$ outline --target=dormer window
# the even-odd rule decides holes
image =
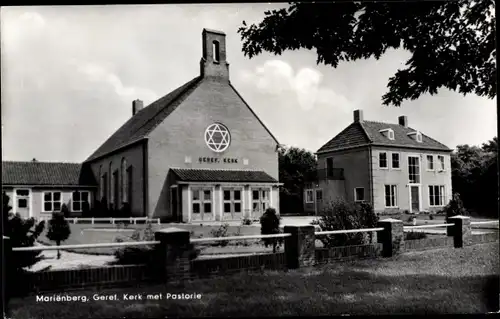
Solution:
[[[415,132],[411,132],[407,134],[409,136],[416,140],[417,142],[421,143],[422,141],[422,134],[418,131],[413,131]]]
[[[389,129],[385,129],[378,131],[385,136],[390,140],[394,140],[394,131],[392,129],[388,128]]]

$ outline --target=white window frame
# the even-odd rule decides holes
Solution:
[[[308,203],[314,203],[314,193],[313,189],[306,189],[305,192],[305,202]],[[309,193],[310,195],[310,201],[309,198]],[[253,197],[252,198],[253,200]]]
[[[394,131],[392,129],[388,128],[389,129],[383,129],[379,131],[379,132],[383,134],[390,140],[394,140],[395,136],[394,138]],[[388,132],[387,133],[387,134],[384,133]]]
[[[391,169],[396,170],[401,170],[401,154],[398,152],[392,152],[391,155],[390,161],[391,165]],[[398,167],[394,167],[393,164],[394,160],[393,162],[393,155],[398,155]]]
[[[435,171],[435,168],[434,155],[428,154],[426,156],[426,171]],[[433,164],[431,166],[433,167],[429,168],[429,164]],[[430,161],[429,162],[429,157],[432,160]]]
[[[437,162],[439,167],[438,168],[437,167],[438,171],[443,172],[446,170],[445,161],[445,156],[443,155],[437,155]],[[441,160],[442,158],[442,162]]]
[[[383,151],[385,152],[379,152],[378,157],[378,163],[379,169],[388,169],[389,167],[389,160],[387,154],[389,153],[387,152]],[[386,166],[381,166],[381,162],[380,158],[382,154],[385,154],[386,160]]]
[[[42,192],[42,207],[41,212],[43,213],[47,213],[58,212],[62,208],[63,202],[62,194],[63,195],[62,191],[46,191]],[[45,210],[45,202],[46,204],[45,195],[49,193],[51,194],[51,200],[52,210],[49,211]],[[55,210],[54,207],[54,203],[56,203],[56,201],[54,201],[54,193],[60,193],[60,201],[59,199],[60,208],[59,210]]]
[[[429,207],[442,207],[446,205],[446,190],[444,185],[428,185],[428,193]],[[437,196],[440,199],[441,203],[437,204],[434,201],[434,204],[431,203],[431,188],[433,189],[432,196],[432,197],[436,197],[434,193],[436,189],[436,187],[439,191],[439,195]]]
[[[366,196],[364,187],[355,187],[354,190],[354,201],[357,202],[364,202]],[[363,189],[363,198],[364,199],[360,200],[357,198],[357,194],[356,190],[358,189]]]
[[[266,209],[272,206],[271,205],[272,187],[252,187],[250,190],[250,207],[252,214],[254,210],[253,208],[254,204],[254,203],[265,204],[266,208]],[[254,200],[253,195],[253,191],[259,191],[259,200]],[[267,199],[263,199],[261,195],[263,191],[267,191],[268,195]],[[262,210],[262,214],[265,213],[265,210]],[[260,208],[262,208],[261,205]]]
[[[419,132],[417,132],[416,137],[416,141],[420,143],[422,142],[422,134]]]
[[[87,193],[88,202],[89,206],[91,201],[90,195],[90,191],[85,191],[75,190],[71,192],[71,211],[74,212],[82,212],[83,210],[83,205],[84,201],[82,199],[82,195],[83,193]],[[75,192],[80,193],[80,200],[75,202],[79,202],[80,204],[80,210],[75,210],[74,207],[75,200],[74,198],[74,194]],[[89,207],[90,209],[90,206]]]
[[[215,193],[213,187],[193,186],[192,188],[191,186],[190,197],[190,205],[189,209],[191,214],[191,220],[194,214],[193,209],[193,205],[197,202],[200,206],[200,212],[199,214],[201,218],[200,220],[206,220],[202,217],[206,215],[211,215],[211,218],[208,220],[214,220],[215,213],[214,200],[214,195]],[[204,209],[204,205],[209,202],[211,205],[211,211],[210,213],[206,213]],[[193,191],[199,191],[200,197],[196,201],[193,197]],[[210,200],[206,200],[204,196],[204,191],[210,191]],[[201,210],[203,210],[203,213],[201,213]]]
[[[388,184],[384,185],[384,202],[385,208],[398,208],[398,189],[397,185],[393,184]],[[387,206],[386,198],[387,196],[391,197],[390,201],[393,202],[392,205]],[[389,189],[389,194],[387,194],[387,189]]]
[[[411,184],[417,185],[421,183],[421,157],[418,155],[408,155],[408,161],[407,159],[408,167],[408,183]],[[418,180],[417,182],[411,182],[410,177],[410,158],[417,158],[418,162],[418,168],[417,172]]]
[[[243,187],[229,187],[225,186],[227,187],[222,187],[222,208],[221,206],[223,216],[226,216],[226,214],[231,214],[231,216],[234,214],[238,214],[242,215],[244,213],[243,200],[244,195],[244,191]],[[234,191],[239,191],[240,193],[240,199],[235,201],[234,197]],[[224,197],[224,191],[230,191],[230,199],[226,200]],[[225,210],[225,204],[230,204],[231,206],[231,212],[227,213]],[[240,212],[236,212],[234,208],[237,203],[241,204],[240,205]]]

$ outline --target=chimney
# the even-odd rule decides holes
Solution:
[[[37,162],[37,160],[38,159],[34,158],[33,157],[32,162]]]
[[[229,64],[226,60],[226,36],[224,32],[215,30],[212,30],[204,28],[202,34],[202,58],[200,62],[200,75],[206,77],[215,77],[221,79],[229,80]]]
[[[399,125],[406,127],[408,127],[408,123],[407,116],[400,116],[398,119]]]
[[[363,111],[361,110],[356,110],[353,112],[354,118],[354,122],[359,122],[363,121]]]
[[[132,115],[134,115],[138,113],[143,107],[143,101],[138,99],[137,99],[133,101],[132,110]]]

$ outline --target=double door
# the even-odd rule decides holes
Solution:
[[[252,219],[256,220],[260,219],[260,218],[269,206],[270,200],[270,190],[267,188],[252,188],[251,193],[252,193],[251,197],[252,209]]]

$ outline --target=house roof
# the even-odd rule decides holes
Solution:
[[[133,116],[105,141],[90,157],[86,159],[86,162],[93,160],[108,154],[121,148],[146,138],[148,134],[170,114],[178,107],[181,103],[199,84],[203,78],[198,76],[159,99],[148,106],[143,108]]]
[[[173,168],[172,171],[181,181],[192,182],[254,182],[277,183],[278,181],[263,171],[239,170],[206,169],[189,169]]]
[[[2,164],[2,184],[6,185],[57,186],[94,186],[95,182],[90,179],[92,174],[85,174],[82,164],[76,163],[42,162],[31,162],[5,161]]]
[[[353,147],[374,145],[379,146],[383,146],[433,150],[451,152],[452,150],[443,144],[422,133],[422,142],[418,142],[407,134],[417,131],[410,127],[406,127],[398,124],[386,123],[371,121],[362,121],[352,123],[342,131],[320,148],[317,153],[341,150]],[[394,140],[391,140],[379,131],[391,128],[394,132]]]

